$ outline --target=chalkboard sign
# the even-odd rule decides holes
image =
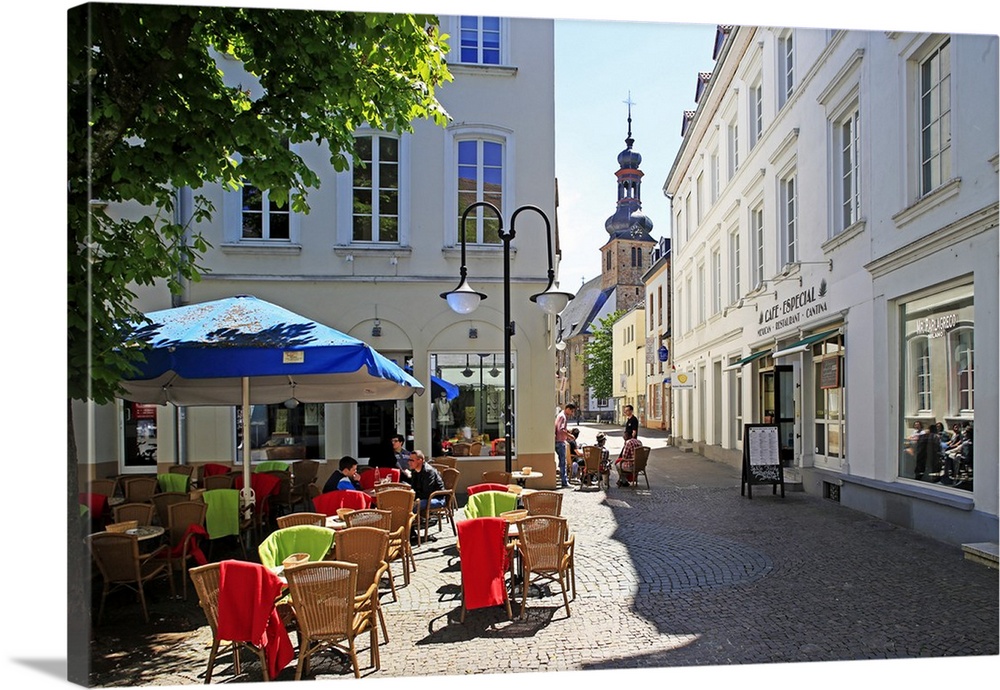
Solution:
[[[772,485],[772,494],[776,493],[779,486],[781,490],[781,496],[784,497],[783,470],[780,459],[780,450],[779,427],[775,424],[745,424],[744,429],[743,460],[741,495],[747,495],[752,500],[752,485]]]
[[[840,356],[826,359],[821,362],[820,369],[820,388],[823,389],[839,388],[839,370]]]

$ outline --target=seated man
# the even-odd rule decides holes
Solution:
[[[358,476],[358,464],[357,460],[350,456],[344,456],[339,463],[339,469],[330,476],[324,485],[323,490],[323,494],[335,490],[362,490]]]
[[[425,462],[425,457],[422,451],[414,450],[409,457],[409,476],[405,479],[413,489],[419,502],[420,513],[426,510],[428,501],[431,494],[436,491],[445,490],[444,481],[437,469]],[[439,508],[444,506],[445,499],[438,497],[431,502],[432,507]]]
[[[622,487],[628,487],[633,479],[634,465],[634,461],[636,449],[642,446],[641,442],[636,438],[634,430],[626,429],[625,434],[626,440],[619,457],[615,463],[618,468],[619,475],[617,486]]]

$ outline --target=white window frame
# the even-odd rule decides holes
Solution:
[[[266,230],[263,238],[243,238],[243,188],[232,190],[223,187],[222,210],[224,245],[230,248],[240,248],[268,247],[273,249],[288,248],[288,251],[298,251],[301,229],[301,214],[291,211],[295,196],[294,191],[290,190],[286,207],[289,221],[289,238],[269,239]],[[268,190],[262,190],[263,205],[268,205]],[[233,158],[239,163],[243,158],[236,153]],[[294,150],[295,145],[289,146]],[[254,186],[248,182],[248,186]]]
[[[793,169],[779,180],[779,224],[781,236],[780,246],[781,250],[781,265],[786,266],[799,260],[798,225],[798,194],[797,171]]]
[[[975,341],[974,325],[967,323],[962,323],[947,334],[947,342],[949,361],[949,385],[950,395],[949,408],[954,415],[974,415],[974,381],[975,363],[974,359]],[[971,342],[968,347],[960,350],[963,344],[959,336],[969,333]],[[958,369],[962,353],[966,356],[968,361],[966,370]],[[968,377],[964,389],[960,378],[961,371],[968,371]],[[967,395],[968,405],[962,406],[960,403],[964,390]]]
[[[918,183],[919,197],[924,197],[952,178],[952,131],[951,127],[952,81],[952,43],[948,36],[936,44],[917,60],[916,80],[918,131],[917,147],[918,155]],[[932,102],[936,107],[930,119],[925,119],[926,102]],[[926,70],[937,64],[937,75],[930,75],[933,80],[933,84],[928,84]],[[943,73],[940,61],[943,57],[948,74]],[[938,144],[928,143],[928,137],[934,138],[935,133]]]
[[[741,238],[738,226],[734,226],[729,233],[729,261],[730,303],[735,304],[742,296],[741,269],[742,258],[741,253]]]
[[[447,58],[449,64],[484,68],[505,67],[510,65],[510,53],[509,48],[510,38],[510,19],[506,17],[498,17],[494,15],[456,15],[441,18],[442,32],[449,35],[449,52]],[[499,63],[482,63],[482,22],[483,18],[499,19]],[[461,45],[462,37],[461,21],[462,16],[475,18],[479,20],[479,26],[477,33],[479,37],[476,61],[463,61]]]
[[[755,85],[750,88],[748,108],[749,114],[749,144],[750,150],[754,148],[760,139],[763,133],[763,88],[762,84],[759,80]]]
[[[700,171],[697,177],[695,189],[696,198],[695,201],[696,205],[697,223],[697,227],[700,227],[703,222],[705,209],[704,182],[704,171]]]
[[[737,120],[733,119],[727,126],[727,173],[730,180],[735,176],[739,169],[739,132]]]
[[[924,335],[918,335],[911,338],[909,343],[910,351],[910,363],[914,365],[912,385],[912,403],[915,414],[922,415],[931,414],[933,407],[933,395],[930,338]]]
[[[704,323],[706,319],[706,293],[707,289],[705,268],[704,263],[699,263],[697,267],[697,280],[698,284],[697,305],[697,322],[699,325]]]
[[[719,246],[715,246],[712,250],[711,255],[711,280],[712,284],[711,307],[711,313],[714,315],[722,311],[722,271],[721,250]]]
[[[685,326],[684,331],[689,332],[692,328],[693,306],[692,299],[693,301],[693,279],[689,274],[685,281],[685,293],[686,301],[684,307]]]
[[[834,183],[835,215],[833,227],[834,235],[839,234],[862,219],[861,206],[862,201],[860,156],[861,136],[861,116],[858,104],[855,100],[845,113],[835,121],[833,128],[833,136],[835,152],[834,161],[835,170],[833,179]]]
[[[750,231],[751,244],[751,290],[763,287],[765,276],[765,267],[764,214],[763,203],[759,203],[750,209],[748,222]]]
[[[354,136],[390,137],[398,139],[398,242],[367,241],[355,241],[353,233],[353,199],[354,163],[352,158],[348,156],[349,168],[337,174],[336,189],[337,198],[336,231],[336,243],[340,246],[352,246],[375,249],[388,248],[409,247],[411,238],[410,225],[411,173],[411,158],[412,134],[397,135],[366,127],[362,127],[355,132]]]
[[[714,205],[718,201],[720,192],[720,165],[718,148],[714,148],[710,158],[710,203]]]
[[[791,29],[779,36],[777,44],[777,65],[778,77],[777,82],[778,86],[777,93],[779,111],[787,102],[793,93],[795,85],[795,52],[794,33]]]
[[[449,135],[446,140],[446,159],[449,163],[446,176],[444,208],[455,210],[455,214],[446,210],[446,246],[456,246],[460,243],[459,228],[461,213],[458,209],[458,162],[459,142],[471,140],[499,143],[502,147],[502,197],[500,210],[503,218],[508,218],[508,210],[517,207],[514,198],[514,179],[515,143],[512,129],[491,126],[459,126],[449,127]],[[484,214],[492,215],[487,209],[480,208],[469,215],[469,223],[476,222],[476,240],[482,239]],[[486,248],[501,248],[502,242],[484,243],[477,241],[476,246]],[[477,193],[477,201],[482,199],[480,189]],[[482,180],[481,174],[477,180],[481,189]]]

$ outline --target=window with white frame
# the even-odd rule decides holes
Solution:
[[[856,104],[834,127],[834,138],[837,151],[835,162],[836,168],[836,184],[835,195],[838,212],[834,229],[834,234],[841,232],[860,220],[861,189],[860,180],[860,111]]]
[[[950,408],[956,415],[966,415],[974,412],[974,329],[969,323],[956,328],[948,334],[949,374],[949,388],[951,395]]]
[[[697,296],[697,321],[699,325],[705,322],[705,297],[707,287],[705,277],[705,269],[704,264],[699,264],[697,268],[698,293]]]
[[[692,308],[693,296],[693,285],[692,276],[687,276],[685,283],[685,295],[686,301],[684,307],[684,315],[685,331],[690,331],[692,327],[692,320],[693,312]]]
[[[500,17],[486,16],[461,16],[459,22],[459,58],[461,63],[469,64],[498,65],[502,63],[502,23]]]
[[[728,148],[727,153],[728,164],[727,173],[727,179],[731,179],[736,173],[739,167],[739,138],[738,125],[735,119],[727,126],[727,144]]]
[[[242,191],[241,216],[241,240],[263,240],[286,241],[290,240],[290,205],[287,199],[280,207],[272,198],[269,191],[260,189],[245,182]]]
[[[352,238],[353,242],[400,243],[400,149],[398,137],[384,134],[372,134],[355,137],[355,148],[357,156],[352,169]]]
[[[751,149],[756,145],[762,135],[763,127],[763,89],[761,83],[758,83],[750,89],[749,115],[750,129],[749,145]]]
[[[789,31],[779,38],[778,43],[778,108],[783,107],[790,97],[795,85],[795,68],[793,33]]]
[[[456,141],[457,157],[457,211],[459,224],[466,209],[473,203],[479,201],[490,202],[503,213],[504,169],[504,144],[499,141],[480,138],[464,138]],[[459,232],[465,232],[466,242],[485,244],[499,244],[500,219],[488,209],[479,206],[470,216],[464,228],[459,227]]]
[[[920,191],[921,197],[934,190],[951,177],[951,92],[950,40],[945,40],[920,62],[919,68],[920,136]]]
[[[729,267],[730,303],[734,303],[738,301],[742,295],[741,276],[741,240],[738,228],[734,228],[730,231],[729,238]]]
[[[781,242],[781,259],[783,267],[798,260],[797,205],[797,175],[793,172],[780,180],[779,188]]]
[[[712,284],[711,307],[711,313],[716,314],[720,312],[722,308],[722,275],[721,252],[720,247],[716,247],[712,250],[711,259],[711,280]]]
[[[679,209],[675,218],[674,233],[675,235],[673,249],[675,252],[679,250],[683,240],[682,234],[683,230],[683,212]]]
[[[693,235],[691,205],[691,194],[689,193],[685,196],[684,215],[685,223],[684,232],[685,238],[688,239]]]
[[[720,190],[720,180],[719,175],[720,171],[719,154],[717,149],[712,152],[710,159],[710,182],[711,188],[710,197],[710,201],[713,205],[718,201]]]
[[[974,422],[974,333],[975,321],[973,284],[968,282],[949,286],[937,286],[900,304],[901,341],[900,372],[900,414],[898,424],[901,439],[899,473],[901,477],[936,482],[972,492],[972,426]],[[925,442],[926,430],[941,422],[946,429],[941,435],[949,440],[955,435],[957,444],[944,453],[931,453]]]
[[[697,224],[699,228],[702,223],[705,209],[704,186],[704,172],[700,172],[697,178],[696,185],[696,197],[695,201],[697,210]]]
[[[763,206],[761,205],[750,211],[751,261],[751,285],[754,290],[763,285],[764,279],[764,237]]]

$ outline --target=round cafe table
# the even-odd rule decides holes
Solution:
[[[165,533],[165,529],[161,526],[149,525],[144,525],[125,531],[126,534],[137,536],[137,541],[140,542],[140,551],[145,551],[149,547],[142,543],[154,539],[158,539]]]
[[[545,475],[541,472],[535,471],[534,470],[529,473],[524,473],[520,471],[515,471],[511,473],[511,478],[515,480],[522,488],[525,486],[525,482],[529,479],[534,479],[541,478]]]

